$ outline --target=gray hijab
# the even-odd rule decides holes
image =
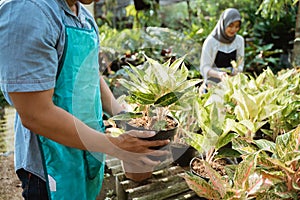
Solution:
[[[236,36],[230,37],[229,37],[225,34],[225,30],[227,26],[236,21],[240,21],[241,23],[241,16],[238,10],[234,8],[228,8],[222,13],[219,20],[217,24],[213,30],[211,34],[214,38],[223,43],[230,43],[234,40]]]

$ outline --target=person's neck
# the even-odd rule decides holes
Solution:
[[[73,13],[77,16],[77,8],[76,4],[77,0],[66,0],[66,1],[70,8]]]

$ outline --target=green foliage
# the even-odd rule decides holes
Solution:
[[[222,180],[210,166],[210,162],[206,163],[205,169],[211,180],[205,185],[201,182],[205,181],[191,174],[184,176],[191,189],[195,190],[198,195],[209,199],[212,198],[210,193],[205,193],[198,191],[201,187],[203,191],[209,191],[213,188],[218,192],[217,199],[266,199],[270,198],[275,199],[297,199],[300,190],[299,163],[300,157],[299,148],[300,144],[299,107],[299,86],[300,74],[296,69],[282,70],[278,74],[274,74],[269,68],[256,78],[242,74],[231,77],[210,89],[210,97],[215,100],[219,95],[224,101],[218,101],[214,104],[204,104],[206,109],[201,109],[201,120],[204,124],[199,125],[203,130],[203,134],[193,135],[191,144],[201,152],[209,146],[217,151],[215,153],[205,154],[212,158],[216,158],[219,152],[218,142],[225,144],[231,140],[232,149],[239,153],[244,160],[234,167],[234,172],[229,174],[228,182],[221,184],[225,187],[218,185]],[[260,131],[265,124],[269,124],[268,129],[263,131],[267,136],[260,139],[256,139],[256,134]],[[224,111],[223,118],[219,116]],[[202,184],[199,188],[197,184]]]
[[[181,57],[186,54],[185,61],[190,66],[188,67],[194,69],[199,66],[200,46],[192,39],[185,37],[185,35],[179,32],[166,28],[152,27],[148,27],[145,29],[125,29],[121,31],[118,31],[107,26],[103,26],[98,30],[100,31],[101,45],[101,53],[100,57],[102,60],[102,65],[109,66],[114,61],[119,59],[124,55],[136,55],[136,61],[135,65],[140,64],[145,61],[143,54],[145,54],[156,60],[163,62],[168,58],[168,56],[175,57]],[[168,49],[172,52],[166,57],[161,55],[164,49]]]
[[[125,100],[130,104],[134,106],[133,110],[136,111],[141,112],[147,117],[155,115],[158,119],[159,124],[161,120],[165,120],[166,115],[170,113],[170,109],[172,105],[179,103],[184,93],[189,89],[195,86],[195,85],[201,81],[197,79],[187,79],[188,75],[188,70],[185,65],[184,62],[185,57],[179,58],[172,62],[169,60],[163,64],[145,55],[146,61],[143,65],[138,66],[134,66],[130,64],[128,68],[124,68],[128,75],[128,79],[123,78],[119,80],[120,84],[127,89],[128,93]],[[116,119],[117,116],[112,119]]]
[[[288,132],[277,137],[275,142],[265,140],[261,140],[253,141],[256,147],[252,146],[251,150],[258,153],[258,161],[257,166],[255,170],[261,174],[260,181],[264,180],[270,183],[271,187],[266,191],[259,195],[257,199],[265,199],[271,196],[275,199],[298,199],[298,195],[300,190],[299,160],[300,156],[299,148],[300,142],[300,126]],[[248,151],[247,156],[252,154],[254,152]],[[237,147],[238,150],[243,148]]]
[[[6,105],[7,107],[8,103],[4,97],[2,91],[0,94],[0,107],[3,109]]]
[[[273,18],[276,16],[278,20],[279,18],[287,14],[286,13],[288,8],[291,4],[294,5],[299,1],[297,0],[279,0],[281,1],[275,0],[263,0],[258,9],[256,13],[261,13],[261,15],[265,18]]]
[[[275,139],[278,134],[289,131],[297,126],[300,120],[298,112],[299,106],[299,92],[297,88],[299,87],[299,73],[294,69],[282,71],[278,74],[274,74],[269,68],[256,78],[242,74],[229,78],[218,85],[214,91],[215,93],[224,98],[224,104],[227,105],[227,114],[232,117],[228,121],[233,128],[231,130],[243,137],[245,137],[252,140],[258,131],[267,123],[270,125],[270,130],[265,132],[264,133]]]
[[[213,169],[207,161],[203,161],[205,167],[205,171],[209,177],[209,181],[202,178],[189,172],[188,172],[183,176],[185,179],[189,187],[196,192],[198,196],[203,197],[209,199],[219,200],[224,199],[228,200],[247,199],[258,199],[259,195],[264,193],[270,189],[273,185],[267,180],[261,179],[261,174],[259,171],[255,171],[258,163],[258,157],[259,153],[255,153],[245,157],[243,161],[236,166],[226,166],[228,171],[232,171],[229,169],[233,167],[233,173],[228,173],[228,177],[221,177],[216,170]]]

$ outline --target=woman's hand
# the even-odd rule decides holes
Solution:
[[[224,79],[228,76],[226,72],[218,72],[218,77],[221,81],[226,80]]]

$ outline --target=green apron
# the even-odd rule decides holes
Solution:
[[[100,92],[100,84],[98,60],[98,45],[96,31],[93,29],[89,30],[66,26],[66,39],[65,48],[62,60],[62,64],[59,68],[53,99],[54,104],[72,114],[90,127],[101,132],[104,132],[102,117],[102,108]],[[65,200],[95,200],[100,191],[103,179],[105,160],[105,155],[101,153],[91,152],[68,147],[55,142],[42,136],[38,136],[44,167],[48,189],[49,199]]]

